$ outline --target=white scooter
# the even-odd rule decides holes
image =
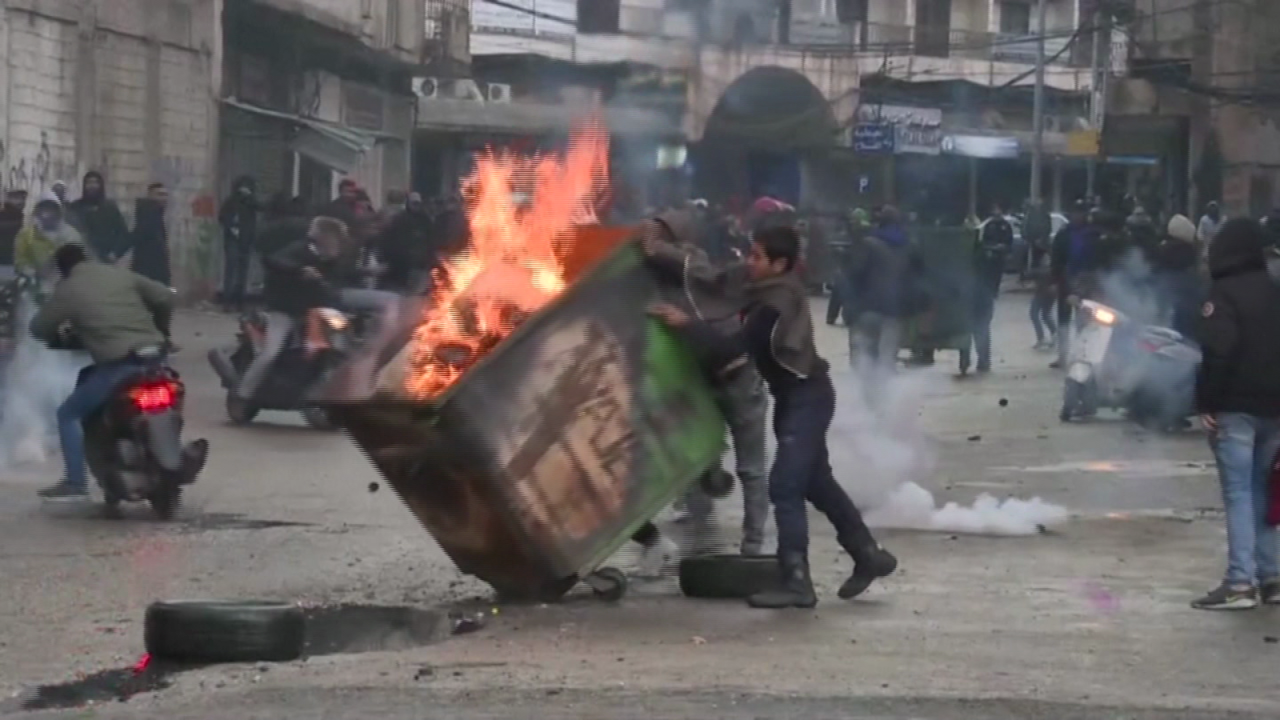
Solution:
[[[1089,299],[1076,302],[1076,333],[1071,342],[1060,418],[1063,422],[1095,416],[1101,408],[1122,409],[1142,425],[1166,430],[1179,427],[1193,411],[1195,374],[1201,360],[1201,352],[1195,344],[1176,331],[1135,321],[1112,307]]]

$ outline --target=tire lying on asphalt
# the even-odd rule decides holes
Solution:
[[[742,599],[773,586],[778,576],[776,556],[705,555],[686,558],[679,563],[679,582],[682,593],[688,597],[714,599]]]
[[[190,663],[281,662],[293,660],[301,656],[305,640],[305,618],[302,610],[295,605],[285,603],[248,601],[160,601],[148,607],[145,618],[145,646],[148,653],[156,659]]]

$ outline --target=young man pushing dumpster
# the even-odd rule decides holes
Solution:
[[[778,448],[769,477],[769,497],[773,501],[778,532],[778,557],[780,576],[778,586],[747,598],[750,606],[760,608],[812,608],[818,603],[809,571],[806,499],[827,516],[836,530],[838,542],[855,561],[854,571],[837,592],[843,600],[861,595],[875,580],[894,573],[898,560],[877,544],[859,511],[832,474],[826,438],[834,414],[835,394],[827,362],[817,354],[807,291],[795,271],[800,255],[800,241],[795,231],[787,227],[766,229],[755,235],[745,267],[750,277],[748,301],[739,332],[718,335],[722,343],[741,343],[754,362],[774,398],[774,427]],[[670,303],[657,306],[654,312],[676,328],[707,323]]]

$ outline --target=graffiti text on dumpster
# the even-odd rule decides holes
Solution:
[[[601,326],[588,320],[571,348],[557,352],[550,368],[538,361],[529,377],[539,386],[534,397],[517,405],[530,414],[519,423],[529,433],[506,467],[514,479],[525,510],[543,531],[562,540],[581,541],[607,524],[619,514],[626,498],[631,469],[638,440],[632,425],[632,393],[621,346]]]

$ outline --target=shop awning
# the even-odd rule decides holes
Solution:
[[[229,98],[224,98],[221,103],[242,111],[292,124],[297,130],[290,144],[290,149],[343,173],[351,172],[364,154],[370,151],[384,135],[292,114],[268,109]]]
[[[526,135],[561,132],[567,131],[590,112],[588,108],[576,107],[570,104],[526,103],[490,103],[442,98],[424,99],[419,100],[416,126],[418,130],[496,133],[508,133]],[[605,106],[603,110],[604,121],[611,134],[622,136],[666,138],[683,138],[684,133],[677,123],[659,111],[634,107]]]

